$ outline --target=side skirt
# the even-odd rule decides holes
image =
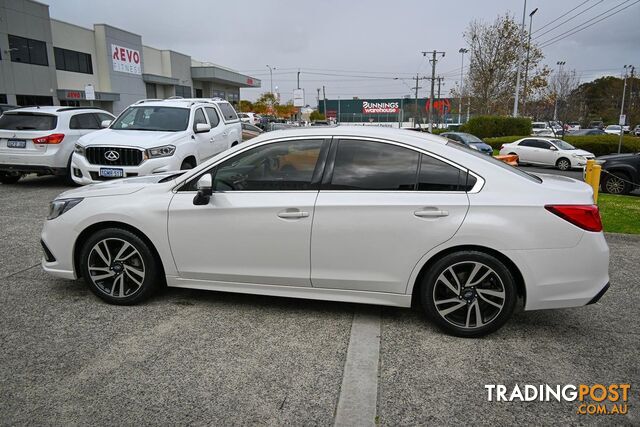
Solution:
[[[262,295],[319,300],[369,304],[402,307],[411,307],[411,295],[335,289],[255,284],[247,283],[221,282],[181,278],[166,276],[167,285],[173,287],[216,291],[247,294]]]

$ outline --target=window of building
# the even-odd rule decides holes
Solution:
[[[146,93],[147,98],[152,99],[156,99],[157,97],[157,89],[155,84],[151,83],[145,83]]]
[[[195,97],[197,98],[201,98],[203,97],[203,93],[202,89],[200,89],[196,88],[195,91]]]
[[[207,116],[208,116],[211,127],[213,128],[217,127],[220,121],[217,111],[214,108],[210,107],[205,107],[205,109]]]
[[[5,104],[7,104],[7,95],[5,94],[0,94],[0,103]]]
[[[16,101],[19,106],[53,106],[53,97],[46,96],[24,95],[16,95]]]
[[[226,94],[225,91],[216,90],[212,90],[212,97],[216,98],[227,99],[225,98]]]
[[[409,149],[389,144],[368,141],[352,140],[341,140],[338,145],[330,189],[353,190],[408,191],[415,189],[419,157],[419,153]]]
[[[178,96],[185,98],[191,98],[191,87],[189,86],[184,86],[176,85],[175,88],[175,95]]]
[[[214,191],[284,191],[307,190],[311,189],[311,183],[323,140],[299,140],[297,141],[286,141],[260,146],[237,155],[217,166],[214,179]]]
[[[93,74],[91,58],[90,54],[75,51],[56,47],[54,47],[54,53],[56,69],[59,70],[89,74]]]
[[[77,107],[81,106],[80,105],[80,101],[74,100],[60,100],[60,106]]]
[[[10,54],[12,62],[18,62],[44,66],[48,66],[48,60],[46,48],[46,43],[42,41],[10,35],[8,37]]]

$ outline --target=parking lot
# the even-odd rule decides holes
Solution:
[[[66,188],[58,179],[29,177],[12,186],[0,185],[0,226],[0,335],[2,343],[0,371],[0,410],[4,424],[147,424],[201,424],[224,425],[255,424],[334,424],[340,397],[354,314],[380,317],[376,419],[381,425],[450,424],[602,424],[639,425],[638,406],[640,319],[637,302],[640,298],[640,236],[607,234],[611,252],[611,288],[599,303],[584,308],[518,313],[502,330],[483,339],[461,339],[442,334],[416,310],[174,289],[167,290],[147,303],[132,307],[110,306],[98,300],[82,283],[51,278],[40,269],[39,233],[51,199]],[[576,402],[488,402],[485,384],[505,384],[510,387],[516,384],[585,384],[632,383],[628,415],[604,416],[576,415]]]

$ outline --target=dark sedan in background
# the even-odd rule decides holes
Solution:
[[[603,192],[615,194],[627,194],[636,189],[640,188],[640,153],[626,153],[622,154],[614,154],[597,157],[597,162],[602,166],[602,174],[600,182],[601,189]]]
[[[490,145],[486,144],[483,140],[471,134],[462,132],[446,132],[439,135],[445,137],[454,141],[459,142],[471,148],[479,151],[484,154],[491,155],[493,154],[493,149]]]

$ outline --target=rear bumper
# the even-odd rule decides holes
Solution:
[[[30,173],[35,173],[41,175],[65,175],[67,170],[66,168],[52,167],[51,166],[23,164],[0,164],[0,171],[5,172],[25,174]]]
[[[589,305],[597,303],[608,290],[610,286],[610,285],[609,281],[597,294],[586,304]]]

